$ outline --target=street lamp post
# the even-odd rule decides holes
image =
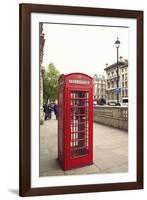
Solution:
[[[119,62],[118,64],[119,50],[120,42],[118,36],[117,39],[115,43],[117,51],[117,105],[119,105]]]

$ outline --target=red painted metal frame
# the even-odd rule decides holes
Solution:
[[[92,164],[93,162],[93,87],[92,78],[86,74],[78,73],[72,73],[67,75],[61,75],[59,79],[59,109],[58,132],[58,159],[62,169],[64,170],[68,170]],[[79,106],[71,106],[71,101],[82,102],[85,107]],[[79,108],[83,109],[83,116],[80,116],[79,111],[78,109],[78,114],[75,114],[76,111],[72,111],[72,109],[76,109]],[[85,97],[77,97],[71,99],[71,95],[75,96],[80,94]],[[85,128],[85,132],[81,129],[83,133],[80,133],[80,127]],[[73,131],[76,127],[79,130]],[[86,125],[81,126],[82,123]],[[74,121],[72,119],[74,115]],[[78,155],[75,155],[76,151]],[[73,125],[70,123],[75,123]],[[74,128],[71,126],[75,126]]]

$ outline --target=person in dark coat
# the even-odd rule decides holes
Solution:
[[[45,104],[44,107],[45,116],[45,120],[49,119],[47,118],[51,119],[51,109],[50,105]]]
[[[56,117],[57,120],[58,118],[58,105],[56,103],[54,106],[54,113]]]
[[[52,110],[52,109],[51,105],[48,105],[48,118],[51,119],[51,118],[52,114],[51,116]]]
[[[44,120],[47,120],[47,106],[48,106],[46,102],[43,106],[43,110],[45,115],[44,116]]]

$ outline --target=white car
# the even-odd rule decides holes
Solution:
[[[93,105],[97,105],[97,102],[95,101],[94,100]]]

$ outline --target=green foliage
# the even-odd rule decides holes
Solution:
[[[44,102],[47,102],[49,98],[50,101],[55,101],[57,99],[58,89],[58,80],[60,73],[56,68],[53,63],[50,63],[48,66],[47,70],[45,72],[43,80],[43,96]]]

